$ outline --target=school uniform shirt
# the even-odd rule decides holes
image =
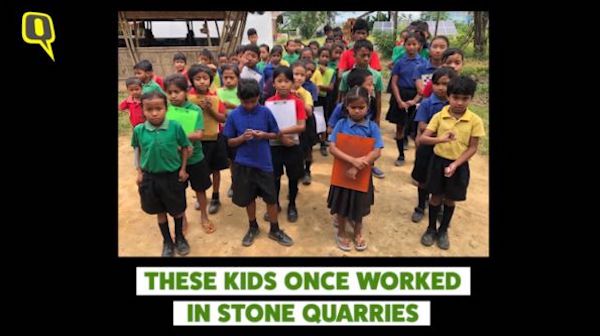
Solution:
[[[383,148],[384,146],[379,127],[372,121],[366,118],[360,122],[354,122],[351,118],[347,117],[339,120],[329,137],[329,141],[335,143],[337,140],[337,134],[340,133],[362,137],[371,138],[375,138],[374,149],[379,148]]]
[[[295,93],[303,102],[305,104],[310,106],[314,106],[314,101],[313,101],[311,93],[302,87],[301,87],[297,89],[296,89]]]
[[[157,91],[162,93],[166,95],[164,91],[154,80],[150,79],[147,83],[143,84],[142,85],[142,94],[149,93],[147,92]]]
[[[347,110],[345,108],[342,103],[338,103],[332,112],[330,117],[327,123],[328,126],[334,128],[337,123],[340,120],[348,116]],[[369,97],[369,108],[366,116],[369,120],[373,120],[375,116],[376,108],[376,101],[375,97]]]
[[[191,141],[190,139],[191,144],[193,147],[192,155],[188,158],[187,165],[191,165],[199,162],[203,160],[204,156],[202,148],[202,144],[201,140],[197,140]],[[204,121],[203,112],[201,108],[197,105],[187,100],[181,107],[187,110],[191,110],[199,112],[194,128],[194,130],[204,130]],[[169,117],[168,109],[167,112],[167,119],[172,120]]]
[[[455,140],[449,142],[436,144],[434,147],[434,153],[443,158],[450,160],[455,160],[466,151],[469,145],[470,137],[481,137],[486,136],[482,119],[467,108],[465,112],[459,119],[455,119],[449,112],[449,106],[445,106],[439,113],[435,114],[429,123],[426,129],[437,133],[438,138],[451,130],[455,135]]]
[[[316,84],[309,80],[310,81],[305,81],[302,85],[303,88],[309,92],[313,101],[313,102],[318,100],[318,89],[316,85]]]
[[[413,77],[416,68],[422,64],[423,60],[420,55],[417,55],[413,58],[409,58],[407,53],[404,56],[398,59],[393,68],[392,74],[400,76],[397,83],[399,88],[406,89],[415,89],[416,87]]]
[[[164,90],[166,89],[164,85],[164,81],[162,77],[155,75],[154,75],[152,79],[153,80]]]
[[[424,96],[422,97],[428,97],[432,95],[433,89],[432,85],[433,85],[432,81],[430,81],[426,83],[423,89],[422,95]]]
[[[288,97],[282,98],[277,92],[275,95],[267,99],[266,102],[273,101],[290,100],[294,100],[295,106],[296,116],[296,120],[306,120],[307,116],[304,106],[304,101],[298,96],[293,94],[289,94]],[[278,146],[283,145],[279,139],[270,140],[270,145],[274,146]],[[295,144],[299,144],[299,138],[295,137],[294,142]]]
[[[337,61],[329,61],[327,65],[327,67],[332,69],[333,70],[337,72],[338,66],[339,61],[335,60]]]
[[[188,100],[197,105],[200,106],[200,100],[205,96],[218,96],[215,91],[209,90],[204,95],[199,93],[192,87],[188,92]],[[227,111],[225,106],[219,98],[217,109],[217,113],[226,115]],[[208,118],[214,119],[208,111],[203,111],[203,117],[205,121]],[[218,139],[215,136],[214,139],[205,137],[204,141],[210,141]],[[219,123],[219,133],[221,133],[223,129],[222,123]]]
[[[267,64],[267,62],[263,61],[261,61],[257,63],[256,66],[259,71],[264,73],[264,69]]]
[[[433,116],[437,113],[442,110],[442,108],[448,104],[448,100],[442,100],[434,94],[430,97],[423,100],[417,109],[416,114],[414,120],[416,122],[422,122],[429,123]]]
[[[321,73],[320,73],[318,64],[316,64],[316,66],[315,70],[312,75],[310,79],[311,82],[318,86],[321,85],[323,85],[323,78]]]
[[[326,71],[322,73],[321,74],[320,67],[315,71],[320,73],[322,78],[322,82],[321,86],[328,86],[333,82],[334,84],[335,80],[335,71],[332,69],[328,67],[324,70]],[[322,97],[326,97],[328,93],[328,92],[321,90],[319,90],[319,96]]]
[[[217,71],[214,76],[210,87],[209,88],[210,90],[215,91],[219,88],[221,87],[221,82],[219,72]]]
[[[355,64],[355,54],[353,49],[349,49],[344,51],[340,57],[338,68],[343,71],[345,71],[353,68]],[[372,68],[378,71],[381,71],[381,66],[378,54],[377,52],[373,51],[371,54],[369,65]]]
[[[169,121],[166,117],[162,124],[158,126],[154,126],[148,121],[138,125],[134,129],[131,143],[132,147],[141,149],[140,154],[140,166],[143,171],[154,173],[174,172],[179,170],[182,164],[181,153],[178,149],[190,146],[191,144],[182,127],[177,121]]]
[[[125,99],[119,104],[119,110],[129,110],[129,117],[132,128],[144,122],[145,120],[141,103],[141,101],[133,99],[134,98],[130,96]]]
[[[374,86],[376,92],[382,92],[383,90],[383,83],[381,74],[377,71],[369,66],[367,69],[371,74],[373,78]],[[347,78],[351,70],[350,70],[343,72],[340,84],[339,91],[345,92],[349,90],[348,84],[347,82]]]
[[[227,138],[234,138],[239,136],[244,133],[247,129],[259,130],[269,133],[280,133],[275,119],[270,110],[264,106],[260,105],[256,105],[256,107],[249,111],[240,106],[232,110],[226,121],[223,133]],[[241,144],[240,146],[236,147],[236,154],[234,162],[240,165],[259,169],[266,172],[273,172],[270,146],[268,139],[255,139],[255,138]]]
[[[432,65],[430,61],[425,59],[423,59],[423,63],[416,67],[416,68],[413,74],[413,81],[415,81],[419,79],[422,80],[425,85],[431,81],[433,73],[438,67]]]
[[[398,45],[400,46],[395,46],[393,49],[392,58],[392,62],[395,63],[399,58],[404,56],[406,54],[406,50],[404,46],[402,45]],[[429,51],[426,47],[419,52],[420,56],[424,59],[429,59]]]
[[[300,55],[297,53],[289,54],[286,52],[284,56],[283,54],[282,60],[285,60],[289,64],[293,64],[299,59]]]

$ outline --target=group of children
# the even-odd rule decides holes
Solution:
[[[142,208],[147,214],[156,214],[163,241],[163,256],[186,255],[191,250],[184,235],[186,202],[185,190],[188,184],[196,194],[195,208],[201,212],[200,224],[208,234],[217,229],[208,216],[219,211],[220,170],[230,168],[232,180],[228,195],[236,205],[247,208],[249,227],[242,240],[243,246],[251,246],[260,232],[256,217],[256,199],[259,195],[268,206],[263,218],[270,223],[268,237],[285,246],[291,246],[294,240],[279,227],[281,177],[285,173],[288,179],[287,222],[296,222],[299,216],[297,204],[298,183],[311,184],[312,147],[319,143],[322,156],[332,155],[349,166],[344,175],[353,180],[362,169],[369,169],[375,177],[383,178],[384,173],[374,165],[383,147],[380,126],[383,84],[379,59],[371,42],[367,40],[368,26],[365,20],[357,19],[352,29],[353,42],[348,49],[340,31],[325,27],[326,43],[322,47],[314,40],[304,47],[301,40],[290,40],[283,46],[258,45],[255,29],[247,31],[250,44],[238,47],[232,55],[218,54],[216,58],[206,49],[199,54],[198,63],[187,69],[187,57],[179,52],[173,56],[174,73],[163,79],[153,74],[152,63],[144,59],[134,66],[134,77],[125,80],[129,95],[119,106],[119,110],[128,110],[133,130],[132,143]],[[437,242],[441,249],[449,248],[448,229],[456,201],[465,200],[469,176],[468,159],[475,154],[479,138],[485,135],[481,118],[467,109],[477,86],[472,79],[459,75],[464,57],[459,49],[450,49],[447,37],[438,36],[427,42],[429,37],[421,22],[414,22],[402,35],[402,47],[394,50],[390,106],[386,120],[396,124],[396,141],[399,153],[396,165],[404,164],[405,134],[414,137],[417,148],[412,176],[418,183],[418,204],[412,216],[414,222],[420,222],[429,201],[429,226],[421,238],[422,245],[430,246]],[[327,203],[337,228],[336,243],[341,250],[350,251],[352,244],[360,252],[368,247],[362,233],[363,217],[369,214],[374,201],[373,181],[370,173],[368,190],[364,192],[335,185],[330,186]],[[375,139],[372,151],[361,157],[354,157],[335,146],[340,134]],[[274,115],[276,104],[290,103],[295,111],[295,124],[280,128]],[[326,132],[317,133],[316,119],[321,113],[326,122]],[[170,235],[167,213],[175,219],[175,240]],[[353,226],[353,239],[346,237],[346,224]],[[209,203],[205,191],[212,186],[213,193]]]

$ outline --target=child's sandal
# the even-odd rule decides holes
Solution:
[[[359,236],[355,236],[354,245],[356,250],[358,251],[362,251],[366,250],[367,246],[367,244],[365,240],[362,236],[363,235],[357,235]]]
[[[341,236],[335,235],[336,239],[336,243],[339,249],[340,249],[343,251],[347,252],[351,250],[350,241],[349,239],[340,237]]]

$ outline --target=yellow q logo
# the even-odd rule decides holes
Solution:
[[[22,18],[22,37],[25,42],[29,44],[39,44],[54,62],[55,60],[51,44],[55,39],[55,33],[52,18],[47,14],[36,12],[26,12]]]

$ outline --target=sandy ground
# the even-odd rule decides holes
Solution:
[[[475,155],[470,161],[471,177],[466,202],[458,202],[449,230],[451,246],[447,252],[436,247],[425,247],[420,244],[420,238],[427,226],[427,213],[420,223],[414,224],[410,218],[417,201],[417,190],[410,176],[414,160],[414,145],[411,141],[406,154],[406,165],[396,168],[393,163],[397,155],[394,137],[394,125],[382,120],[382,130],[385,146],[381,157],[375,164],[387,174],[384,179],[374,178],[375,192],[375,204],[371,209],[371,214],[364,219],[364,235],[369,248],[362,252],[342,252],[335,244],[332,218],[326,204],[333,158],[321,156],[316,145],[313,151],[312,184],[308,186],[300,184],[297,202],[299,217],[297,223],[288,223],[286,216],[287,177],[283,177],[280,199],[283,209],[279,217],[280,227],[294,239],[295,243],[292,247],[283,247],[267,237],[269,225],[262,218],[266,208],[261,199],[257,199],[257,218],[262,232],[251,247],[242,247],[241,240],[247,229],[248,223],[245,209],[238,207],[225,195],[231,182],[229,170],[223,170],[220,190],[222,207],[216,215],[208,215],[216,225],[217,231],[207,235],[200,226],[200,213],[194,209],[195,195],[191,188],[187,189],[187,214],[190,224],[186,235],[191,247],[190,256],[383,256],[489,256],[489,161],[487,156]],[[135,182],[136,174],[133,164],[133,151],[130,145],[130,136],[119,136],[119,177],[118,194],[119,256],[161,256],[162,240],[155,216],[147,215],[141,210],[139,196]],[[210,198],[213,189],[209,189],[206,194]],[[173,220],[169,218],[172,230]]]

